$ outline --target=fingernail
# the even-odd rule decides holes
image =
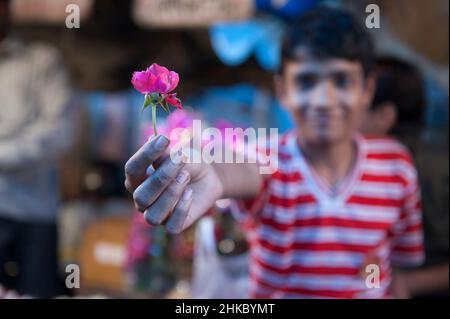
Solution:
[[[193,192],[191,188],[187,188],[184,192],[182,198],[182,200],[189,200],[192,196]]]
[[[174,164],[178,165],[184,162],[185,162],[186,157],[182,152],[178,151],[172,156],[171,157],[172,160]]]
[[[168,139],[161,135],[159,136],[158,136],[155,142],[155,148],[160,151],[165,149],[168,145],[169,143]]]
[[[183,170],[177,175],[176,180],[179,184],[183,184],[184,183],[188,180],[189,176],[189,173],[187,171]]]
[[[178,234],[180,230],[181,226],[178,225],[177,222],[170,220],[167,224],[166,226],[168,231],[172,234]]]

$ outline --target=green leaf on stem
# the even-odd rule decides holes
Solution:
[[[168,107],[167,101],[163,100],[160,102],[160,104],[164,110],[165,110],[168,114],[170,110],[169,109],[169,105]]]
[[[148,106],[152,104],[152,100],[150,96],[147,94],[145,94],[144,102],[143,105],[142,110],[145,110]]]

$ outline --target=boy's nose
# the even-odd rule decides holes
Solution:
[[[314,108],[326,109],[331,107],[335,103],[336,97],[335,91],[333,85],[328,81],[322,81],[317,84],[311,93],[310,105]]]

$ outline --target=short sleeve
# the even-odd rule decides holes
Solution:
[[[416,169],[411,165],[409,171],[411,172],[410,176],[406,178],[405,191],[402,208],[399,219],[394,229],[394,235],[392,243],[392,252],[391,259],[393,266],[402,267],[414,267],[423,264],[425,257],[423,241],[422,213],[421,196]]]

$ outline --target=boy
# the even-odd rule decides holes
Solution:
[[[241,198],[252,199],[247,204],[249,225],[251,296],[262,298],[299,298],[303,297],[340,298],[388,297],[393,265],[417,265],[423,260],[420,205],[415,169],[405,148],[393,140],[383,138],[367,140],[356,134],[360,122],[373,95],[374,81],[371,75],[372,46],[366,31],[347,12],[334,8],[320,7],[304,15],[293,27],[284,44],[282,69],[276,79],[276,87],[280,100],[290,113],[298,128],[280,138],[278,167],[273,174],[259,175],[258,164],[186,164],[180,159],[164,159],[168,143],[167,137],[159,136],[146,143],[127,163],[125,187],[132,193],[136,206],[145,213],[146,220],[152,224],[165,224],[169,232],[181,232],[201,216],[220,198]],[[380,277],[366,281],[367,269],[373,263]],[[159,163],[153,172],[147,169],[154,162]]]
[[[391,134],[401,139],[405,136],[417,138],[420,133],[420,129],[423,125],[423,120],[425,104],[425,94],[421,77],[418,71],[411,65],[393,57],[377,58],[374,69],[377,79],[376,89],[372,103],[361,126],[362,132],[367,135],[373,135],[384,136]]]

